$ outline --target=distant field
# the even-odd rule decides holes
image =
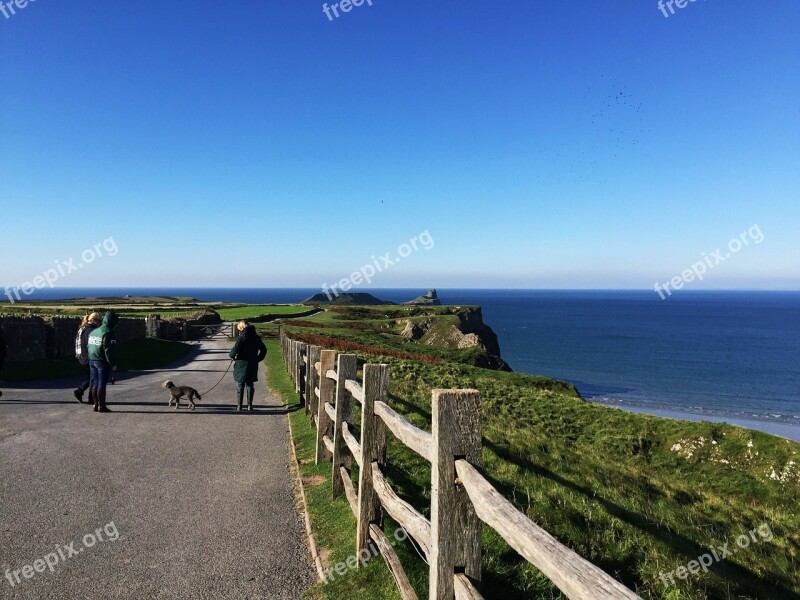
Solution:
[[[297,314],[301,314],[308,311],[310,307],[295,305],[250,305],[246,306],[231,308],[222,308],[216,309],[222,318],[227,321],[252,318],[270,314],[289,316]]]
[[[218,303],[200,302],[193,298],[183,297],[94,297],[88,298],[48,301],[0,302],[0,314],[6,315],[35,316],[84,316],[91,312],[102,312],[112,310],[124,317],[144,317],[150,314],[159,314],[165,318],[191,315],[211,308],[228,306]],[[240,304],[231,304],[232,307]]]
[[[290,316],[307,312],[311,307],[296,305],[244,305],[237,303],[200,302],[193,298],[185,297],[111,297],[109,298],[86,298],[67,300],[32,302],[0,302],[0,314],[25,316],[29,315],[40,316],[83,316],[93,311],[102,312],[113,310],[121,316],[129,318],[144,317],[151,314],[158,314],[163,318],[189,317],[208,309],[216,310],[224,320],[235,320],[260,317],[266,315]]]

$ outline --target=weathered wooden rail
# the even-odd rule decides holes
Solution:
[[[576,600],[631,600],[640,596],[562,544],[519,511],[480,474],[482,459],[480,392],[473,390],[432,390],[432,429],[430,433],[413,425],[388,405],[389,366],[382,364],[365,364],[361,383],[357,378],[357,357],[292,340],[281,330],[280,341],[284,359],[298,394],[316,430],[316,463],[332,462],[332,493],[334,499],[344,494],[357,520],[355,549],[358,556],[370,556],[370,544],[374,542],[393,575],[404,600],[418,599],[391,544],[382,529],[383,513],[390,515],[413,539],[425,555],[430,569],[429,598],[439,600],[483,598],[479,591],[481,576],[481,530],[483,522],[497,532],[511,547],[549,578],[567,597]],[[432,464],[430,521],[393,491],[385,477],[387,432]],[[361,406],[360,440],[354,434],[355,402]],[[351,480],[352,462],[358,466],[358,490]]]

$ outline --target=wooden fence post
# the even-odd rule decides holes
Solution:
[[[457,573],[463,573],[471,579],[479,581],[481,577],[481,523],[463,486],[456,480],[455,459],[465,459],[474,466],[482,465],[481,442],[481,410],[480,395],[477,390],[434,390],[432,394],[432,436],[431,535],[429,599],[434,600],[451,600],[454,596],[454,578]]]
[[[342,423],[346,423],[352,427],[354,410],[352,394],[344,387],[347,379],[355,380],[357,375],[357,356],[353,354],[339,354],[337,372],[338,378],[336,390],[335,418],[334,427],[334,444],[332,478],[332,494],[334,500],[344,492],[344,485],[340,473],[340,467],[343,466],[350,471],[352,461],[350,453],[346,451],[346,445],[342,436]]]
[[[316,370],[314,366],[316,362],[320,359],[321,348],[318,346],[310,346],[308,357],[306,384],[306,413],[312,416],[316,415],[317,399],[314,391],[317,386],[317,377]]]
[[[325,436],[332,440],[332,422],[326,410],[326,403],[333,405],[334,397],[334,381],[327,377],[327,371],[335,369],[336,363],[336,350],[322,350],[320,357],[320,380],[319,384],[320,396],[318,404],[317,417],[317,428],[316,441],[315,464],[320,464],[330,459],[331,454],[326,447],[324,441]]]
[[[300,358],[298,352],[299,352],[300,342],[292,342],[292,383],[294,383],[294,389],[296,392],[300,392],[299,383],[297,380],[297,360]]]
[[[361,437],[362,465],[359,474],[357,538],[356,555],[363,550],[369,551],[368,545],[370,539],[369,528],[372,523],[382,527],[382,516],[380,502],[372,484],[372,463],[377,462],[379,466],[384,466],[386,458],[386,427],[382,420],[374,415],[374,402],[385,401],[388,397],[389,367],[385,364],[364,365],[363,391],[364,401],[362,408]],[[359,561],[359,568],[365,566]]]
[[[307,402],[306,389],[306,383],[308,376],[308,364],[307,364],[309,349],[309,344],[301,343],[300,350],[299,383],[299,397],[301,406],[306,406]]]
[[[301,376],[302,360],[302,356],[303,342],[298,341],[296,345],[295,351],[296,359],[295,357],[294,373],[296,388],[296,392],[301,392]]]
[[[288,368],[290,376],[292,383],[296,389],[295,366],[295,361],[297,342],[292,339],[289,343],[289,355]]]

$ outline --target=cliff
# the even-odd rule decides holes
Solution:
[[[510,367],[501,357],[501,352],[497,336],[491,328],[483,322],[481,308],[477,307],[453,308],[453,313],[440,316],[408,319],[400,323],[403,327],[401,334],[407,341],[429,345],[461,350],[473,350],[467,357],[467,361],[475,366],[497,370],[511,371]]]

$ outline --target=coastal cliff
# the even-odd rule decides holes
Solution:
[[[454,307],[449,314],[445,314],[439,317],[412,318],[399,321],[402,327],[401,336],[410,342],[461,350],[474,350],[466,356],[469,363],[484,368],[507,371],[513,370],[502,358],[497,336],[491,328],[484,323],[480,307]]]

